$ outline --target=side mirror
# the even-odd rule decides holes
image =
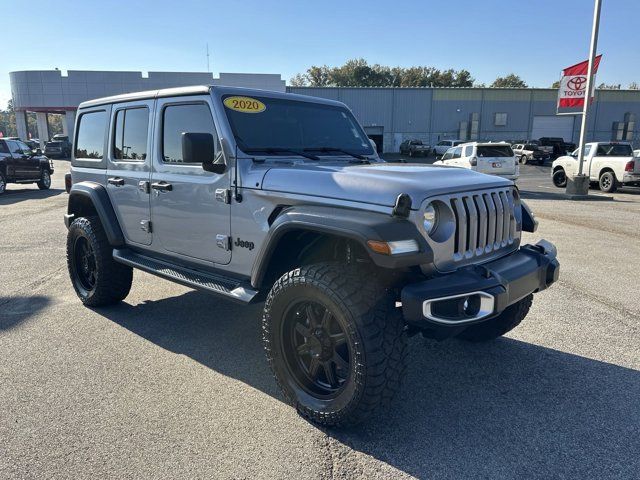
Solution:
[[[36,148],[34,151],[35,155],[42,155],[43,153],[41,149],[40,148]]]
[[[187,132],[182,134],[182,158],[185,163],[201,163],[203,170],[219,174],[224,173],[226,168],[222,154],[214,157],[215,153],[215,148],[213,135],[209,133],[193,133]]]

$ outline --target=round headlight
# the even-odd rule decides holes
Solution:
[[[432,204],[428,204],[423,213],[423,225],[426,233],[430,235],[434,231],[437,224],[438,217],[436,208]]]

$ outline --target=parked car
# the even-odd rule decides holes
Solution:
[[[640,186],[640,160],[632,150],[631,144],[624,142],[592,142],[585,145],[583,172],[588,175],[592,185],[598,185],[601,190],[608,193],[615,192],[620,186],[629,185]],[[560,157],[552,163],[552,181],[555,186],[561,188],[566,187],[568,177],[579,173],[578,156],[578,148],[569,155]]]
[[[45,155],[54,158],[69,158],[71,155],[71,144],[68,137],[69,136],[56,134],[50,141],[46,143],[45,148]]]
[[[545,161],[550,160],[550,154],[540,149],[537,144],[527,143],[520,143],[512,145],[512,150],[521,164],[525,164],[534,162],[540,165],[544,165]]]
[[[443,156],[441,160],[434,162],[434,165],[444,165],[460,167],[491,175],[497,175],[512,180],[516,180],[519,175],[519,164],[513,151],[510,145],[503,143],[488,143],[470,142],[449,149]]]
[[[559,137],[541,137],[538,141],[538,145],[541,147],[551,148],[551,159],[555,159],[561,156],[567,155],[568,153],[573,151],[576,147],[575,143],[569,142],[565,142],[563,138]]]
[[[449,148],[465,143],[461,140],[440,140],[435,146],[433,150],[436,157],[441,157]]]
[[[12,140],[4,138],[0,138],[0,194],[4,193],[8,183],[15,183],[21,184],[32,183],[36,183],[40,189],[49,189],[51,184],[51,180],[50,176],[54,171],[53,163],[45,156],[39,152],[35,152],[26,144],[19,140]]]
[[[302,415],[321,425],[336,426],[360,423],[393,397],[400,385],[405,367],[408,330],[440,339],[454,336],[473,342],[493,340],[516,327],[528,313],[534,294],[555,282],[560,274],[555,247],[547,241],[521,246],[522,231],[536,231],[536,221],[511,181],[466,170],[420,165],[389,164],[381,161],[348,107],[337,101],[276,92],[216,86],[190,87],[119,95],[80,104],[71,170],[72,183],[65,220],[68,269],[71,283],[82,303],[93,308],[120,302],[130,293],[134,268],[244,304],[265,300],[261,332],[269,364],[286,400]]]
[[[421,140],[412,140],[406,140],[400,144],[400,154],[404,155],[408,155],[411,157],[422,155],[423,156],[428,156],[431,151],[431,146],[424,144]]]

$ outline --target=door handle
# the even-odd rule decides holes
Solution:
[[[152,189],[160,191],[171,191],[172,189],[172,184],[162,181],[160,182],[152,183],[151,186]]]
[[[112,177],[107,179],[108,183],[115,186],[123,186],[125,183],[124,179],[119,177]]]

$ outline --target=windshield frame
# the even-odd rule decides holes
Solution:
[[[239,151],[251,156],[251,152],[260,152],[259,156],[274,157],[306,156],[293,151],[313,152],[317,157],[347,157],[352,158],[352,153],[368,157],[375,157],[376,153],[368,136],[349,108],[341,104],[326,103],[297,98],[297,94],[291,96],[295,98],[288,98],[290,94],[269,96],[267,92],[247,92],[242,95],[256,99],[268,106],[270,102],[282,103],[289,102],[296,104],[304,104],[313,107],[340,111],[352,125],[359,138],[366,147],[353,151],[345,145],[325,145],[321,146],[309,145],[298,146],[284,145],[247,145],[243,140],[230,112],[234,110],[225,107],[224,102],[227,98],[237,96],[238,92],[226,91],[220,94],[218,98],[220,102],[220,110]],[[346,149],[349,153],[339,152]],[[252,113],[245,115],[258,115]]]

